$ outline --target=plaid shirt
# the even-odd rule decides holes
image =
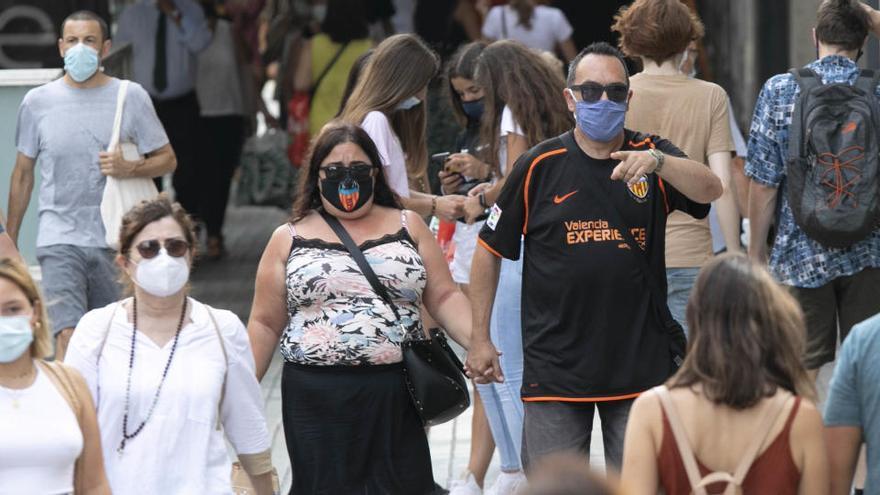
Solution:
[[[799,94],[799,87],[793,76],[787,73],[774,76],[765,83],[758,98],[750,130],[746,170],[746,175],[761,185],[778,188],[777,231],[769,262],[771,272],[783,284],[806,288],[820,287],[839,277],[854,274],[868,267],[880,267],[880,229],[876,230],[867,238],[843,249],[826,248],[807,236],[795,222],[788,199],[785,169],[785,160],[788,154],[788,132],[795,103]],[[859,72],[858,66],[851,59],[837,55],[832,55],[806,65],[820,76],[824,84],[845,82],[854,84]],[[880,98],[880,86],[876,93]]]

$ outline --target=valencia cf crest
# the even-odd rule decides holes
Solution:
[[[647,178],[643,176],[636,183],[627,186],[628,189],[632,197],[639,203],[644,203],[647,199],[648,194],[649,190],[649,183]]]
[[[359,186],[357,182],[353,180],[344,180],[340,183],[338,191],[340,202],[346,212],[350,212],[354,210],[358,202],[359,196]]]

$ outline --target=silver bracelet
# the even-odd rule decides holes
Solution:
[[[646,151],[655,159],[656,166],[653,172],[658,173],[662,168],[665,162],[665,154],[655,148],[651,148]]]

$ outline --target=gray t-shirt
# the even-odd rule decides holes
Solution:
[[[104,237],[104,229],[100,214],[100,205],[106,179],[100,172],[98,153],[106,150],[110,140],[120,80],[113,78],[103,86],[85,89],[70,87],[62,78],[31,90],[25,95],[18,112],[16,147],[19,152],[36,160],[42,182],[39,192],[39,219],[37,247],[65,244],[87,247],[107,247]],[[169,142],[147,92],[133,81],[129,86],[123,112],[120,141],[136,143],[141,155],[155,151]]]
[[[829,426],[846,426],[859,427],[867,447],[867,458],[868,474],[864,493],[880,493],[880,358],[880,313],[858,325],[854,326],[841,347],[831,382],[825,410],[824,425]]]

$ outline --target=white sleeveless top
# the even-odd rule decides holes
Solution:
[[[74,466],[83,449],[83,437],[75,415],[69,404],[45,374],[37,366],[37,375],[33,384],[26,389],[16,390],[0,387],[0,495],[24,494],[60,494],[73,492]]]

